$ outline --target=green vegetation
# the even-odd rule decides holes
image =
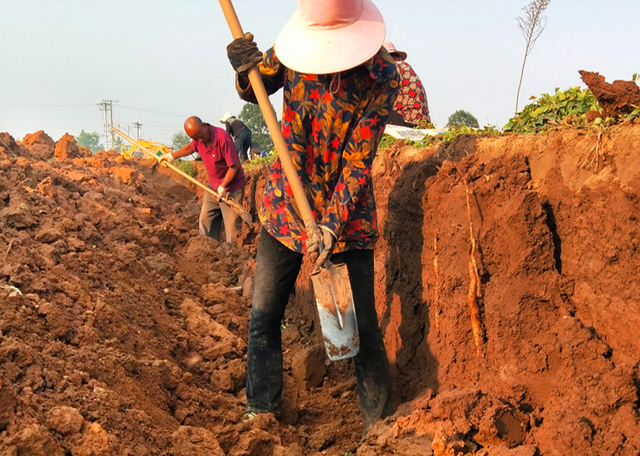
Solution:
[[[625,119],[629,121],[634,119],[640,117],[640,106],[637,106]],[[637,82],[635,83],[640,84],[640,74],[638,73],[634,73],[632,77],[632,81]]]
[[[378,146],[377,150],[378,152],[382,151],[386,149],[395,143],[396,139],[392,136],[388,134],[385,133],[380,140]]]
[[[277,154],[274,149],[271,153],[264,157],[259,157],[252,160],[245,161],[242,165],[245,170],[250,169],[264,165],[270,166],[274,162],[277,157]]]
[[[469,127],[475,128],[479,128],[479,124],[477,119],[470,113],[466,111],[462,110],[456,110],[449,118],[446,126],[449,127],[459,126],[463,125]]]
[[[501,132],[492,126],[486,126],[481,129],[477,128],[471,128],[465,125],[461,124],[452,126],[448,131],[439,136],[443,142],[449,142],[461,135],[488,136],[498,136]]]
[[[95,132],[88,133],[83,130],[81,130],[80,134],[76,137],[76,141],[78,146],[86,147],[90,149],[92,153],[96,153],[104,148],[100,142],[100,137],[99,133]]]
[[[193,164],[193,161],[181,160],[175,160],[173,164],[184,172],[192,177],[196,177],[197,176],[197,172]]]
[[[533,133],[544,129],[550,126],[569,125],[580,127],[586,125],[586,111],[602,111],[595,97],[589,89],[583,90],[579,87],[573,87],[563,92],[556,87],[554,95],[544,94],[539,98],[531,97],[535,101],[529,104],[506,124],[503,130],[507,132],[522,133]]]
[[[172,144],[171,145],[174,150],[178,150],[180,149],[191,142],[191,139],[183,132],[178,132],[171,137]]]

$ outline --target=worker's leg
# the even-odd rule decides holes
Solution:
[[[359,354],[353,357],[358,387],[358,391],[365,432],[377,421],[393,413],[392,390],[387,356],[378,322],[375,308],[374,285],[374,252],[370,250],[354,250],[335,255],[331,258],[334,263],[346,263],[350,277],[357,319],[360,342]]]
[[[202,208],[199,219],[199,231],[201,234],[214,239],[219,240],[220,228],[221,230],[222,216],[220,206],[215,197],[208,192],[204,192]]]
[[[231,209],[228,205],[223,202],[219,204],[224,222],[226,238],[227,243],[235,243],[235,236],[238,228],[237,223],[238,216],[236,212]],[[229,197],[240,204],[242,204],[244,193],[244,188],[234,191],[229,194]]]
[[[241,163],[248,160],[247,152],[251,145],[251,132],[245,128],[237,137],[234,142]]]
[[[254,289],[248,342],[246,395],[247,399],[247,412],[262,413],[272,412],[279,417],[283,377],[281,334],[281,324],[289,296],[301,267],[302,255],[287,248],[262,228],[258,248],[254,278]]]

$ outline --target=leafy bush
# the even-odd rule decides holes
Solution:
[[[245,161],[242,165],[243,169],[248,170],[259,166],[266,165],[270,166],[274,162],[277,157],[277,154],[274,149],[272,152],[267,155],[263,157],[259,157],[252,160]]]
[[[449,142],[461,135],[466,134],[477,136],[496,136],[500,134],[499,130],[492,126],[486,126],[482,129],[477,129],[471,128],[465,125],[454,125],[446,132],[441,135],[440,134],[442,142]]]
[[[640,106],[638,106],[627,116],[626,120],[632,120],[636,118],[640,117]],[[640,74],[638,73],[634,73],[632,77],[632,80],[638,84],[640,84]]]
[[[525,133],[534,133],[550,126],[566,125],[583,126],[586,122],[586,111],[602,111],[595,97],[589,89],[583,90],[579,87],[573,87],[563,92],[556,88],[554,95],[544,94],[536,100],[535,97],[529,98],[535,101],[525,106],[523,110],[510,120],[504,127],[504,132]]]
[[[380,140],[378,146],[377,151],[380,152],[384,150],[394,144],[396,140],[397,139],[390,135],[385,133]]]
[[[197,175],[197,171],[193,165],[192,161],[180,160],[176,160],[173,164],[178,168],[187,174],[192,177],[196,177]]]

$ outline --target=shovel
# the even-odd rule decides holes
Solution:
[[[161,162],[164,166],[168,167],[178,174],[214,196],[214,197],[218,198],[218,193],[187,174],[177,167],[165,161]],[[225,203],[248,224],[252,223],[252,218],[249,212],[246,211],[243,206],[232,199],[223,198],[219,200]],[[137,147],[148,155],[156,160],[160,159],[154,153],[143,145],[122,132],[116,128],[112,126],[110,130]]]
[[[355,356],[359,350],[359,340],[355,310],[349,277],[346,265],[333,265],[328,259],[322,267],[314,269],[311,275],[327,354],[330,360],[339,360]],[[265,89],[258,69],[254,66],[247,74],[274,143],[286,177],[292,189],[293,194],[308,234],[319,231],[307,198],[289,153],[288,147],[282,134],[276,116]],[[244,33],[233,6],[231,0],[218,0],[234,39],[243,37]]]

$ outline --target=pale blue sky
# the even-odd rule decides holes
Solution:
[[[143,138],[168,143],[173,134],[182,130],[183,119],[193,114],[219,126],[219,117],[226,111],[238,113],[243,104],[234,91],[234,75],[226,57],[225,47],[231,39],[217,0],[0,0],[0,131],[9,131],[16,139],[43,128],[55,141],[66,132],[76,135],[82,130],[103,132],[103,120],[97,104],[104,99],[119,100],[114,106],[115,123],[134,136],[133,122],[141,122]],[[465,109],[477,117],[480,123],[502,127],[513,113],[524,44],[516,19],[530,0],[374,0],[387,22],[387,38],[408,53],[408,59],[426,86],[433,121],[441,128],[456,109]],[[599,71],[609,80],[628,79],[640,70],[640,0],[552,0],[546,12],[548,24],[528,59],[520,101],[521,109],[530,96],[583,84],[577,70]],[[238,0],[234,3],[244,29],[254,33],[261,51],[272,45],[281,27],[297,8],[296,0]],[[278,95],[271,99],[280,117],[282,98]]]

